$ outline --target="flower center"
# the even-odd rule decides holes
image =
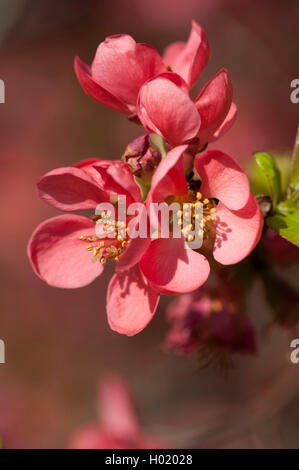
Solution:
[[[128,235],[128,230],[125,222],[122,222],[112,219],[110,211],[103,211],[100,215],[96,216],[95,225],[95,232],[99,234],[103,234],[103,236],[98,236],[97,234],[90,236],[81,235],[79,239],[88,243],[85,247],[87,251],[93,252],[91,261],[95,262],[99,261],[101,264],[105,264],[106,260],[109,259],[114,261],[118,261],[119,257],[123,252],[130,241]]]
[[[216,212],[216,203],[214,199],[204,198],[199,191],[189,190],[187,195],[180,197],[176,196],[167,198],[166,202],[170,204],[174,202],[179,204],[180,208],[176,212],[175,216],[172,220],[175,218],[185,239],[189,242],[194,241],[196,235],[203,239],[207,234],[209,230],[208,223],[214,220],[213,214]]]

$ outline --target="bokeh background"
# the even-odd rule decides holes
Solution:
[[[179,357],[166,353],[161,346],[168,327],[163,314],[169,298],[164,297],[155,318],[145,330],[136,337],[128,338],[112,332],[107,325],[105,307],[106,289],[114,267],[108,265],[104,275],[90,286],[76,291],[66,291],[48,287],[35,276],[26,257],[26,245],[32,231],[39,222],[57,213],[38,199],[34,183],[42,174],[56,167],[69,165],[88,157],[119,158],[129,141],[140,134],[140,129],[120,115],[99,105],[83,93],[73,71],[73,57],[78,54],[85,62],[90,62],[98,44],[109,34],[130,33],[137,41],[150,43],[161,52],[169,42],[187,39],[192,17],[206,29],[212,48],[212,57],[199,82],[197,90],[223,65],[229,69],[234,87],[234,98],[239,110],[237,122],[217,146],[233,155],[245,164],[254,151],[265,149],[283,152],[292,147],[297,127],[299,106],[290,102],[290,82],[299,75],[298,33],[299,5],[297,0],[276,1],[272,0],[0,0],[0,77],[6,84],[6,103],[0,105],[0,139],[1,171],[0,175],[1,229],[0,337],[6,343],[6,364],[0,364],[0,435],[6,447],[51,448],[66,447],[72,432],[96,418],[96,391],[98,379],[110,370],[121,373],[129,383],[135,395],[145,429],[161,438],[166,446],[206,448],[215,447],[299,447],[299,365],[289,363],[291,331],[274,325],[265,335],[264,326],[271,316],[260,285],[254,284],[247,311],[256,324],[259,337],[259,349],[256,357],[236,359],[234,369],[224,374],[211,369],[197,370],[196,360]],[[298,273],[292,269],[288,273],[295,283]]]

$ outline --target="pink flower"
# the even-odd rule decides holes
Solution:
[[[158,266],[154,259],[153,268],[161,269],[162,264],[167,282],[162,283],[157,271],[158,286],[150,271],[151,282],[147,278],[146,263],[152,265],[151,254],[148,248],[152,242],[150,238],[139,238],[119,237],[99,239],[95,227],[104,221],[103,217],[92,218],[71,214],[67,214],[51,218],[40,224],[34,232],[28,246],[28,255],[34,270],[37,275],[51,286],[63,288],[76,288],[86,286],[103,272],[105,260],[109,259],[116,262],[116,273],[111,279],[107,294],[107,314],[110,327],[117,332],[128,335],[134,335],[141,331],[151,320],[156,310],[161,292],[178,293],[191,291],[204,283],[209,273],[209,264],[202,255],[191,250],[185,250],[185,239],[164,239],[159,245],[162,251],[156,255],[159,259]],[[140,190],[127,166],[121,162],[111,162],[96,160],[88,160],[73,167],[59,168],[44,175],[37,183],[40,197],[55,208],[67,212],[95,209],[99,203],[113,200],[117,194],[126,196],[128,204],[141,201]],[[167,272],[163,264],[166,260],[168,267]],[[169,263],[168,258],[172,258],[175,262]],[[145,256],[141,271],[141,260]]]
[[[176,74],[161,75],[148,81],[141,87],[138,99],[137,113],[141,122],[148,132],[157,134],[163,137],[170,145],[175,146],[186,143],[196,143],[198,148],[202,148],[207,143],[218,139],[230,128],[236,117],[237,110],[236,106],[232,101],[233,90],[227,69],[221,69],[205,86],[194,102],[190,98],[184,83],[180,84]]]
[[[166,312],[167,317],[172,326],[167,335],[165,343],[166,347],[179,353],[185,355],[197,354],[203,366],[213,362],[221,360],[223,365],[229,365],[232,353],[249,354],[254,354],[256,350],[255,331],[250,319],[243,313],[239,293],[229,285],[225,284],[214,287],[204,287],[193,293],[181,296],[169,305]]]
[[[183,203],[190,203],[193,211],[198,203],[202,204],[204,217],[200,229],[200,235],[203,239],[203,245],[199,252],[192,249],[187,249],[187,244],[192,241],[188,232],[184,231],[182,238],[158,238],[151,243],[139,263],[143,273],[150,283],[154,284],[156,288],[165,293],[187,293],[199,287],[206,281],[210,270],[208,261],[206,256],[210,257],[212,253],[215,260],[225,265],[237,263],[246,257],[254,248],[260,238],[263,222],[262,214],[255,199],[249,190],[249,183],[246,174],[232,157],[219,151],[210,151],[196,156],[194,163],[194,168],[200,177],[201,181],[194,177],[187,183],[184,173],[184,164],[183,159],[187,146],[180,146],[171,150],[162,161],[153,176],[151,188],[148,194],[147,203],[149,209],[152,202],[159,203],[164,202],[171,203],[175,201],[180,204],[183,209]],[[195,223],[195,215],[191,216],[192,230]]]
[[[179,238],[174,238],[171,232],[169,238],[150,239],[149,234],[147,238],[131,238],[128,233],[120,236],[119,225],[114,226],[113,238],[108,237],[106,233],[104,238],[98,236],[95,228],[106,231],[110,227],[106,219],[106,214],[90,218],[73,214],[60,215],[45,221],[38,226],[31,238],[28,248],[28,255],[36,274],[51,286],[66,288],[82,287],[90,283],[102,273],[106,259],[117,261],[116,272],[109,284],[107,296],[107,312],[109,324],[113,330],[130,336],[140,332],[151,320],[156,310],[161,292],[171,294],[185,293],[195,290],[207,280],[210,270],[206,256],[212,251],[215,259],[222,264],[235,264],[248,255],[259,239],[262,226],[262,217],[254,197],[250,194],[247,176],[232,157],[217,151],[213,151],[198,155],[195,160],[195,169],[202,179],[201,183],[193,179],[186,181],[184,171],[184,152],[188,146],[180,146],[170,151],[155,171],[146,203],[149,209],[152,202],[162,202],[175,197],[182,205],[187,201],[195,206],[199,202],[203,204],[204,216],[201,232],[204,241],[201,253],[189,248],[190,235],[182,230]],[[96,160],[87,160],[73,167],[59,168],[44,175],[37,183],[40,197],[55,208],[67,212],[95,209],[99,203],[113,201],[117,195],[125,195],[128,203],[141,202],[140,189],[125,163]],[[128,215],[125,225],[132,220]]]
[[[129,388],[119,375],[114,375],[106,378],[106,380],[100,383],[98,402],[99,422],[84,427],[76,432],[70,439],[69,447],[73,449],[142,449],[158,448],[158,443],[153,439],[144,433],[139,422],[132,397]]]
[[[135,115],[138,94],[141,87],[146,81],[169,70],[156,50],[147,44],[137,44],[130,35],[120,34],[108,37],[98,47],[91,68],[77,56],[75,60],[75,71],[80,84],[87,94],[100,103],[124,114]],[[165,51],[165,59],[168,65],[183,77],[190,89],[210,57],[210,49],[206,35],[202,28],[193,20],[190,36],[187,43],[174,43]]]
[[[107,306],[108,321],[112,329],[128,335],[134,335],[143,329],[153,317],[159,300],[159,293],[153,289],[139,269],[138,262],[150,243],[150,239],[144,238],[130,239],[126,236],[116,236],[119,230],[117,226],[114,238],[98,238],[95,231],[96,226],[106,221],[100,216],[96,219],[73,214],[66,214],[51,218],[41,223],[33,233],[28,246],[28,255],[35,273],[51,286],[63,288],[76,288],[86,286],[103,273],[105,259],[117,261],[116,272],[108,287]],[[73,167],[59,168],[48,173],[38,181],[38,190],[41,198],[57,209],[70,212],[96,208],[99,203],[109,201],[118,194],[126,196],[128,204],[141,200],[140,190],[127,166],[121,162],[111,162],[96,160],[88,160]]]

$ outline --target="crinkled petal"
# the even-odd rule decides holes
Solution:
[[[235,210],[240,209],[246,205],[250,194],[248,177],[244,171],[236,161],[229,155],[221,151],[213,150],[197,155],[194,162],[195,169],[199,174],[202,180],[202,184],[200,190],[204,197],[212,197],[218,199],[230,209]]]
[[[99,167],[102,167],[106,169],[117,162],[118,161],[112,160],[104,160],[96,158],[89,158],[91,159],[86,159],[75,164],[74,167],[79,168],[83,170],[89,174],[99,185],[102,189],[103,186],[103,182],[99,172],[94,168],[95,165]]]
[[[146,44],[137,44],[131,36],[122,34],[107,37],[98,47],[91,69],[92,76],[104,89],[109,91],[114,96],[129,106],[132,112],[136,109],[136,102],[140,87],[149,79],[166,70],[165,66],[158,52],[152,47]]]
[[[238,211],[231,211],[221,202],[218,204],[215,218],[216,230],[216,236],[213,253],[215,259],[220,263],[226,265],[234,264],[244,259],[254,249],[260,238],[263,225],[263,218],[255,197],[251,194],[249,200],[245,207]]]
[[[227,69],[221,69],[207,84],[203,89],[195,101],[195,105],[201,117],[201,127],[199,133],[199,137],[202,144],[203,144],[212,140],[214,134],[224,121],[229,112],[232,102],[233,90]]]
[[[160,296],[158,292],[152,288],[142,274],[137,264],[129,270],[115,274],[111,280],[109,285],[107,297],[107,312],[109,324],[112,329],[120,333],[130,336],[137,334],[144,329],[154,316]]]
[[[140,120],[148,132],[155,133],[163,137],[173,146],[179,145],[187,142],[197,136],[200,126],[200,116],[194,104],[184,90],[174,82],[174,80],[164,76],[160,76],[150,80],[142,86],[138,99],[137,112]]]
[[[47,220],[41,223],[34,232],[28,244],[28,256],[35,272],[39,277],[51,286],[63,288],[75,288],[82,287],[89,284],[98,276],[103,272],[103,266],[98,262],[93,264],[91,252],[86,250],[86,242],[78,239],[81,236],[93,236],[95,224],[92,220],[82,216],[69,214],[55,217]]]
[[[81,86],[86,93],[92,98],[102,104],[110,108],[127,115],[131,114],[131,111],[127,105],[121,100],[116,97],[105,89],[92,77],[90,67],[86,64],[78,57],[75,58],[74,66],[75,72]]]
[[[141,193],[139,187],[135,181],[133,176],[128,167],[122,162],[115,162],[115,164],[105,167],[102,165],[95,164],[94,167],[99,173],[101,175],[102,185],[103,189],[108,192],[112,192],[120,195],[124,195],[128,198],[127,205],[134,201],[141,202]]]
[[[209,264],[206,258],[202,255],[188,248],[183,238],[171,239],[162,238],[153,241],[140,262],[140,267],[143,273],[146,277],[157,289],[170,294],[176,294],[189,292],[194,290],[201,286],[207,280],[210,270]]]
[[[40,198],[52,206],[62,211],[79,211],[89,209],[93,209],[101,202],[108,200],[108,194],[100,188],[98,183],[87,172],[80,168],[72,167],[64,167],[50,171],[38,180],[37,185]]]

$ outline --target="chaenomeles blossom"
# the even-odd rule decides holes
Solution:
[[[75,214],[66,214],[51,218],[41,223],[34,232],[28,244],[28,256],[35,273],[44,281],[53,287],[68,288],[84,287],[101,275],[107,260],[115,262],[116,272],[109,284],[107,295],[107,314],[110,327],[117,332],[131,336],[143,330],[151,320],[156,312],[161,290],[166,291],[165,287],[156,286],[154,281],[149,282],[140,268],[141,259],[147,255],[148,248],[152,242],[149,231],[146,238],[130,238],[130,233],[122,234],[123,228],[113,227],[113,237],[99,237],[99,232],[111,228],[105,214],[88,217]],[[142,205],[140,189],[127,165],[120,161],[112,162],[94,159],[82,162],[72,167],[58,168],[44,175],[37,183],[39,195],[43,200],[55,208],[64,212],[95,210],[100,203],[116,201],[118,195],[126,197],[127,206],[136,202]],[[187,249],[182,258],[170,267],[173,277],[169,290],[173,293],[184,293],[195,289],[204,283],[209,273],[208,262],[204,271],[200,262],[202,255]],[[144,171],[148,174],[151,154],[155,166],[157,159],[156,149],[152,151],[146,136],[142,136],[130,146],[131,150],[140,147],[144,154],[138,161]],[[174,248],[184,245],[183,239],[165,240],[165,254]],[[126,222],[126,229],[133,218],[128,216]]]
[[[111,226],[106,213],[88,217],[71,213],[51,218],[41,223],[34,232],[28,244],[28,257],[36,274],[44,281],[53,287],[66,288],[78,288],[88,285],[101,275],[107,260],[115,262],[116,272],[109,284],[107,295],[107,314],[110,327],[117,332],[130,336],[136,334],[145,328],[155,314],[160,296],[160,286],[156,286],[154,281],[149,282],[140,268],[141,259],[145,256],[152,241],[148,230],[145,238],[130,238],[130,232],[123,233],[134,217],[127,216],[125,227]],[[126,196],[127,206],[136,203],[142,206],[140,189],[127,165],[120,161],[112,162],[94,159],[82,162],[72,167],[58,168],[44,175],[37,183],[39,195],[43,200],[60,211],[67,212],[94,210],[103,202],[114,203],[118,196]],[[196,265],[202,255],[186,249],[186,255],[174,266],[171,293],[183,293],[195,289],[204,283],[209,273],[209,268],[203,270],[200,264]],[[147,136],[142,136],[129,147],[141,150],[141,157],[138,161],[141,166],[141,171],[148,173],[152,156],[154,168],[157,162],[157,151],[151,148]],[[180,247],[184,240],[180,239],[164,246],[167,253],[176,244]],[[113,228],[112,236],[102,237],[103,231]],[[145,216],[147,210],[143,204]],[[186,263],[185,258],[191,261]]]
[[[159,291],[170,294],[187,293],[198,288],[208,279],[210,269],[207,257],[213,256],[216,261],[224,265],[234,264],[240,262],[254,249],[260,238],[263,224],[263,218],[255,198],[250,192],[248,179],[246,174],[236,161],[230,155],[217,151],[209,151],[197,155],[194,161],[194,176],[187,182],[184,172],[184,156],[187,146],[180,146],[171,150],[161,162],[154,174],[147,200],[147,206],[150,212],[153,203],[165,203],[170,206],[174,200],[181,208],[180,213],[184,212],[184,204],[188,203],[191,207],[190,227],[182,227],[182,237],[158,238],[152,241],[139,263],[141,270],[150,283],[154,284]],[[200,203],[203,211],[203,217],[200,223],[198,236],[203,240],[202,247],[197,250],[190,249],[194,238],[193,233],[197,223],[196,207]],[[157,223],[158,231],[161,227]]]
[[[192,293],[182,295],[170,303],[166,311],[166,316],[171,326],[165,341],[165,347],[182,355],[197,355],[200,365],[205,366],[211,364],[218,366],[231,366],[232,354],[256,354],[256,341],[255,330],[250,320],[244,313],[242,309],[242,301],[238,291],[228,284],[218,284],[212,287],[203,287]]]
[[[150,437],[143,431],[139,422],[132,395],[125,381],[118,375],[114,374],[107,377],[100,382],[97,408],[99,417],[97,422],[83,427],[74,433],[71,437],[68,447],[72,449],[150,449],[158,448],[159,445],[155,438]]]
[[[137,114],[142,124],[148,132],[157,134],[164,138],[172,146],[177,146],[186,143],[191,143],[198,151],[204,148],[207,143],[214,141],[226,133],[233,123],[236,117],[237,111],[236,105],[232,102],[233,90],[227,69],[221,69],[206,85],[197,97],[194,102],[190,98],[188,89],[175,73],[159,76],[149,80],[141,87],[138,99]]]
[[[168,47],[165,53],[164,62],[158,52],[150,45],[138,43],[129,35],[121,34],[107,37],[98,47],[92,63],[90,67],[78,57],[75,58],[75,72],[80,83],[85,92],[94,99],[104,105],[131,117],[136,115],[136,107],[138,94],[141,87],[147,80],[171,70],[179,74],[189,90],[205,66],[210,56],[210,49],[207,37],[204,31],[196,22],[192,20],[192,27],[187,43],[175,43]]]
[[[78,288],[88,285],[102,273],[107,259],[116,263],[116,273],[110,281],[107,297],[107,313],[110,326],[114,330],[127,335],[134,335],[143,329],[153,317],[159,300],[159,292],[150,285],[140,270],[138,263],[150,243],[150,238],[130,238],[127,233],[123,234],[124,227],[114,227],[114,237],[101,238],[97,236],[97,230],[110,230],[109,223],[105,214],[90,217],[74,214],[64,214],[49,219],[41,223],[34,232],[28,244],[28,257],[36,274],[49,285],[62,288]],[[40,197],[46,202],[57,209],[66,212],[93,210],[102,202],[112,202],[117,195],[126,196],[127,205],[137,202],[141,203],[140,189],[128,167],[121,161],[112,162],[97,160],[87,160],[75,166],[55,169],[42,177],[37,184]]]
[[[34,232],[28,246],[28,255],[35,272],[40,278],[52,286],[64,288],[78,288],[89,284],[102,273],[106,259],[116,261],[116,273],[110,281],[107,296],[107,313],[110,326],[113,330],[130,336],[138,333],[151,321],[158,305],[160,293],[178,294],[190,292],[201,286],[209,277],[210,267],[205,255],[190,248],[190,234],[183,231],[178,238],[171,236],[152,240],[149,234],[144,238],[131,238],[129,233],[122,234],[123,228],[109,226],[104,213],[90,218],[72,213],[55,217],[41,223]],[[195,168],[202,179],[201,187],[202,195],[195,189],[199,187],[199,180],[185,180],[183,157],[187,146],[181,146],[170,151],[155,171],[146,203],[149,208],[151,202],[159,203],[173,197],[182,205],[187,202],[194,206],[200,202],[203,206],[204,217],[200,237],[204,239],[203,246],[214,244],[213,253],[216,260],[223,264],[237,263],[249,254],[259,240],[262,224],[261,214],[254,198],[250,195],[247,177],[235,161],[229,156],[216,151],[196,156]],[[44,175],[37,183],[40,197],[55,208],[65,212],[70,212],[94,209],[101,203],[115,201],[117,195],[126,196],[127,205],[137,202],[142,206],[140,189],[127,165],[122,162],[89,160],[72,167],[59,168]],[[98,227],[113,229],[113,237],[98,237],[97,232]],[[144,157],[148,165],[149,153],[145,152]],[[132,220],[128,215],[125,225]],[[156,164],[156,154],[152,154]]]

